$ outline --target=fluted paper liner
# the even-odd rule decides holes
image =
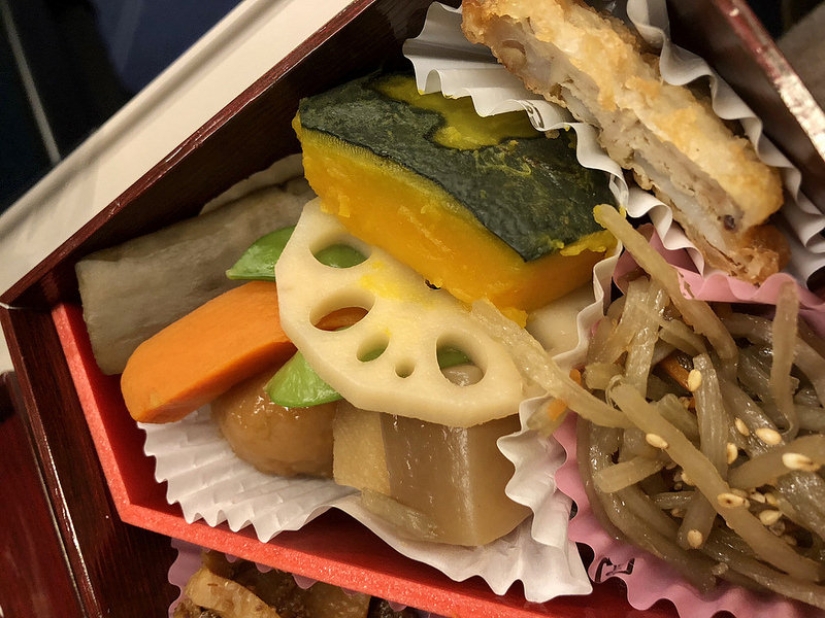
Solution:
[[[556,531],[550,542],[537,543],[531,535],[531,518],[501,539],[484,546],[471,548],[413,541],[397,535],[393,527],[364,509],[357,492],[324,479],[302,478],[282,478],[264,474],[237,458],[205,408],[177,423],[165,425],[142,425],[146,433],[146,453],[157,458],[156,479],[168,482],[167,501],[180,504],[187,522],[202,519],[211,526],[226,523],[234,532],[251,525],[260,541],[265,543],[284,530],[296,530],[326,510],[336,508],[350,514],[403,555],[435,567],[454,580],[462,581],[475,575],[481,576],[497,594],[504,594],[515,581],[523,581],[526,599],[541,602],[559,595],[589,593],[591,587],[575,546],[567,540],[566,530],[570,501],[566,496],[554,491],[553,475],[561,462],[559,446],[553,441],[528,440],[521,453],[536,464],[529,479],[520,485],[523,492],[541,497],[545,504],[543,519]]]

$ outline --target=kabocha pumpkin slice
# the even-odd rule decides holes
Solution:
[[[121,388],[126,406],[133,418],[141,422],[169,422],[178,420],[260,371],[264,367],[284,362],[297,351],[281,328],[277,288],[274,282],[252,281],[226,292],[184,316],[142,343],[129,358],[121,378]]]
[[[434,286],[444,288],[465,303],[485,297],[512,315],[536,309],[574,289],[591,278],[592,267],[616,241],[592,219],[593,205],[614,202],[605,173],[581,167],[576,158],[574,133],[564,131],[550,138],[534,129],[525,113],[512,113],[483,118],[476,114],[469,99],[448,99],[439,94],[419,95],[412,76],[379,74],[357,80],[301,102],[294,124],[302,145],[305,174],[325,210],[338,216],[353,235],[381,248],[423,275]]]

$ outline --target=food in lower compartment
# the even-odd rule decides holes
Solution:
[[[201,567],[191,576],[185,587],[182,598],[174,609],[173,618],[414,618],[419,614],[411,609],[394,610],[388,602],[363,593],[351,592],[330,584],[317,582],[306,588],[299,586],[293,575],[276,569],[260,569],[253,562],[237,559],[230,560],[220,552],[203,550]]]
[[[529,89],[568,108],[575,117],[598,128],[601,144],[615,161],[633,172],[639,185],[654,192],[672,208],[674,216],[710,264],[746,281],[759,283],[783,267],[789,256],[788,244],[779,229],[769,224],[769,217],[783,205],[784,197],[779,171],[761,162],[748,139],[738,130],[731,129],[711,108],[708,96],[698,94],[698,89],[666,83],[662,78],[656,54],[647,49],[643,40],[621,20],[599,12],[582,0],[465,0],[462,6],[463,30],[469,41],[487,45],[506,68],[522,79]]]

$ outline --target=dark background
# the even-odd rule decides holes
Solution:
[[[12,203],[237,5],[242,0],[0,0],[0,213]]]
[[[238,4],[242,0],[0,0],[0,213],[4,210]],[[816,4],[818,0],[750,0],[765,26],[775,37]]]

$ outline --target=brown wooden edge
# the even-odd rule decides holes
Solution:
[[[12,391],[20,391],[15,374],[12,372],[5,372],[0,374],[0,423],[14,415],[17,411],[15,404],[19,399],[13,396]]]
[[[28,375],[49,376],[42,380],[20,379],[21,416],[66,563],[83,616],[132,616],[163,615],[178,593],[168,582],[166,571],[176,556],[167,538],[123,523],[111,499],[82,410],[72,388],[71,379],[49,313],[26,311],[3,311],[0,315],[12,351],[20,350],[21,341],[13,333],[26,333],[21,370]],[[43,531],[43,543],[49,542],[48,531]]]
[[[75,584],[51,505],[48,501],[44,481],[32,447],[25,416],[25,410],[16,376],[10,372],[0,374],[0,506],[0,571],[4,574],[0,579],[0,614],[7,618],[29,616],[34,610],[39,615],[74,617],[83,616]]]

